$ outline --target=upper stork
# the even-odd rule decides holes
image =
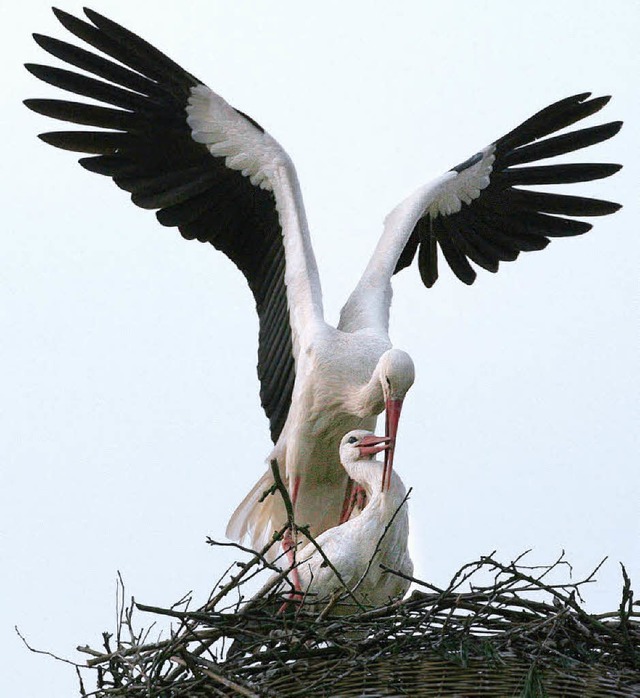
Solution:
[[[44,133],[39,138],[56,147],[88,154],[79,161],[89,171],[111,177],[140,207],[154,209],[161,225],[177,227],[183,237],[209,243],[229,257],[243,273],[254,297],[259,318],[258,372],[261,402],[269,421],[274,448],[268,459],[276,458],[290,488],[297,521],[310,524],[315,535],[349,517],[351,484],[337,457],[340,440],[347,431],[374,428],[377,415],[386,408],[386,436],[393,438],[386,460],[385,482],[389,481],[400,407],[414,379],[413,363],[407,353],[392,347],[388,334],[392,276],[415,261],[426,288],[437,282],[440,252],[458,279],[470,285],[476,277],[475,265],[495,273],[501,261],[514,261],[522,251],[543,250],[551,237],[580,235],[592,226],[574,217],[610,214],[620,207],[608,201],[532,190],[529,185],[567,184],[609,177],[621,167],[615,164],[529,164],[604,141],[619,132],[619,121],[551,135],[599,111],[610,99],[582,92],[552,104],[403,200],[386,218],[383,231],[362,276],[342,310],[337,329],[325,323],[320,282],[295,168],[283,148],[251,117],[238,110],[146,41],[92,10],[85,10],[88,22],[53,9],[62,26],[89,46],[89,50],[37,33],[33,37],[44,50],[82,72],[28,63],[31,74],[64,90],[109,106],[56,99],[28,99],[25,104],[38,113],[91,128]],[[261,501],[272,480],[268,469],[232,516],[227,533],[233,537],[250,536],[254,545],[260,547],[284,518],[275,496]]]

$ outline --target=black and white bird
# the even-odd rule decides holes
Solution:
[[[346,431],[374,428],[377,415],[386,410],[386,435],[393,440],[385,460],[385,483],[390,479],[400,408],[414,378],[414,365],[407,353],[392,347],[388,334],[392,276],[415,261],[426,288],[437,282],[439,253],[460,280],[470,285],[477,276],[473,264],[495,273],[501,261],[514,261],[522,251],[543,250],[551,237],[580,235],[592,226],[573,217],[605,215],[620,208],[609,201],[531,190],[530,185],[566,184],[608,177],[621,167],[615,164],[529,164],[596,144],[615,135],[622,125],[618,121],[551,135],[599,111],[610,99],[581,93],[550,105],[401,202],[385,219],[384,229],[363,274],[343,308],[336,329],[325,322],[320,282],[295,168],[285,151],[262,127],[144,40],[94,11],[84,10],[89,22],[54,9],[61,24],[89,47],[85,48],[35,33],[34,39],[47,52],[82,72],[28,63],[30,73],[59,88],[106,105],[55,99],[26,99],[30,110],[89,128],[44,133],[39,138],[56,147],[88,154],[79,161],[86,170],[110,177],[141,207],[154,210],[161,225],[178,228],[183,237],[209,243],[229,257],[245,276],[255,300],[259,321],[258,368],[261,402],[270,423],[273,450],[267,460],[277,459],[294,503],[296,520],[309,525],[316,535],[350,517],[351,484],[338,458],[338,445]],[[259,501],[273,479],[268,469],[232,516],[227,533],[234,538],[249,537],[260,548],[285,518],[275,496]]]

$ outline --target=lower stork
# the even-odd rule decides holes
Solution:
[[[406,488],[396,472],[391,473],[390,481],[385,483],[384,464],[375,458],[375,454],[390,449],[390,438],[376,436],[366,430],[354,430],[343,437],[339,450],[341,462],[351,479],[365,490],[368,502],[360,515],[322,533],[316,541],[324,556],[311,541],[296,553],[298,584],[304,603],[318,609],[327,604],[336,593],[346,597],[334,612],[343,613],[353,608],[356,602],[364,606],[381,606],[404,595],[409,588],[413,565],[408,550],[409,521]],[[383,569],[381,565],[400,574],[394,574]],[[333,566],[326,564],[325,557],[329,559]]]

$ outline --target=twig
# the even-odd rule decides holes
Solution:
[[[36,654],[48,656],[58,661],[66,663],[71,665],[77,668],[82,668],[82,665],[67,659],[59,656],[49,651],[36,649],[29,645],[29,644],[23,635],[22,635],[17,626],[13,626],[16,633],[28,650]]]
[[[372,556],[369,560],[364,572],[353,589],[354,593],[360,587],[368,573],[380,549],[383,540],[390,529],[396,517],[407,501],[413,489],[409,488],[400,504],[396,509],[386,525],[381,535],[378,540]],[[381,564],[380,567],[385,568]]]
[[[363,606],[355,596],[331,561],[329,559],[311,533],[308,525],[300,525],[295,523],[293,506],[287,489],[283,482],[281,477],[277,460],[273,459],[271,462],[271,468],[274,478],[275,486],[283,500],[287,514],[288,522],[288,526],[294,535],[298,532],[302,533],[314,546],[326,564],[332,571],[348,595],[355,603],[359,609],[364,610]]]
[[[230,680],[206,667],[210,664],[201,658],[192,658],[192,661],[202,666],[202,672],[210,678],[228,688],[230,688],[238,694],[250,698],[260,698],[260,695],[235,682]],[[186,667],[187,663],[180,657],[175,656],[170,659],[174,662]]]

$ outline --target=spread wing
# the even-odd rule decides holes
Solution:
[[[388,257],[394,274],[410,265],[417,254],[419,271],[425,285],[430,288],[438,279],[438,259],[440,251],[456,276],[467,285],[473,283],[477,274],[470,262],[495,273],[501,261],[514,261],[522,251],[540,250],[547,246],[550,238],[580,235],[591,229],[592,225],[574,217],[606,215],[619,209],[620,205],[609,201],[531,189],[538,185],[558,185],[590,181],[610,176],[620,169],[622,165],[599,163],[560,164],[540,165],[538,161],[572,152],[609,139],[620,130],[622,122],[617,121],[571,131],[560,135],[551,135],[597,112],[608,103],[609,97],[590,98],[590,93],[583,93],[559,101],[540,111],[520,125],[438,179],[419,189],[388,215],[380,246],[394,252]]]
[[[295,170],[283,148],[251,118],[232,107],[204,84],[140,37],[92,10],[84,10],[90,23],[53,9],[62,25],[96,52],[36,33],[33,37],[44,50],[82,72],[29,63],[26,68],[41,80],[101,104],[52,99],[29,99],[24,102],[32,110],[57,119],[87,126],[90,130],[48,132],[39,136],[45,142],[63,149],[90,154],[79,161],[89,171],[110,177],[142,208],[154,209],[161,225],[177,227],[184,238],[209,243],[229,257],[243,273],[254,296],[259,319],[258,371],[261,401],[270,423],[271,437],[276,442],[289,412],[300,338],[309,324],[322,319],[321,290]]]

